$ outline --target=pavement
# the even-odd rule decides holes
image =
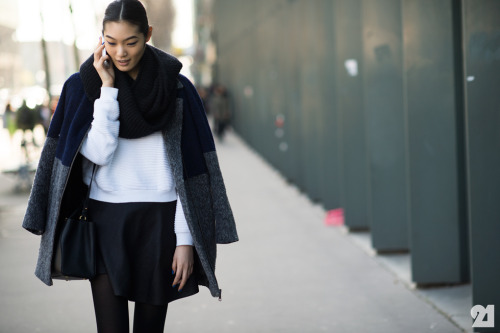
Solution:
[[[464,332],[453,314],[441,309],[433,299],[446,301],[442,289],[430,296],[415,289],[405,276],[405,259],[396,255],[394,260],[371,253],[366,234],[351,234],[343,227],[326,226],[323,222],[326,212],[283,178],[236,135],[230,132],[223,142],[217,142],[219,158],[229,197],[237,223],[240,242],[218,247],[217,275],[222,292],[222,303],[210,296],[208,289],[202,287],[199,294],[171,303],[168,312],[165,332],[266,332],[419,333],[431,332],[450,333]],[[83,281],[56,281],[52,287],[46,286],[33,275],[38,252],[39,237],[26,232],[21,226],[28,196],[27,191],[16,189],[17,177],[0,173],[0,333],[37,332],[96,332],[89,282]],[[0,139],[0,168],[4,169],[15,164],[20,155],[16,148],[10,148],[9,138],[2,132]],[[468,311],[467,301],[461,300],[460,305]]]

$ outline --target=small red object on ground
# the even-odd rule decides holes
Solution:
[[[332,226],[339,226],[344,225],[344,210],[341,208],[337,208],[339,209],[334,209],[327,212],[327,214],[325,218],[325,225]]]

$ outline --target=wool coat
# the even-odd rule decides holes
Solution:
[[[162,131],[167,149],[169,161],[178,193],[193,240],[195,257],[195,272],[198,284],[208,287],[213,297],[222,297],[215,274],[216,254],[216,245],[239,241],[234,219],[226,193],[210,128],[207,121],[201,100],[191,82],[180,74],[178,79],[175,114]],[[51,268],[58,222],[73,212],[78,206],[87,191],[82,179],[81,155],[79,151],[93,119],[93,104],[85,93],[80,74],[76,72],[65,83],[47,135],[35,177],[22,227],[35,234],[42,236],[35,275],[48,286],[52,285]]]

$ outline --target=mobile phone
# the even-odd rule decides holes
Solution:
[[[106,68],[110,68],[110,65],[109,60],[105,60],[103,64],[104,67]],[[102,51],[102,56],[108,55],[107,54],[106,50],[104,47]],[[102,39],[104,45],[104,36]]]

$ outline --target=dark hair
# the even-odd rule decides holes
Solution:
[[[125,21],[131,24],[138,26],[140,32],[147,36],[149,28],[148,20],[145,8],[141,2],[137,0],[115,0],[109,4],[105,11],[103,22],[103,33],[106,22],[116,22]]]

